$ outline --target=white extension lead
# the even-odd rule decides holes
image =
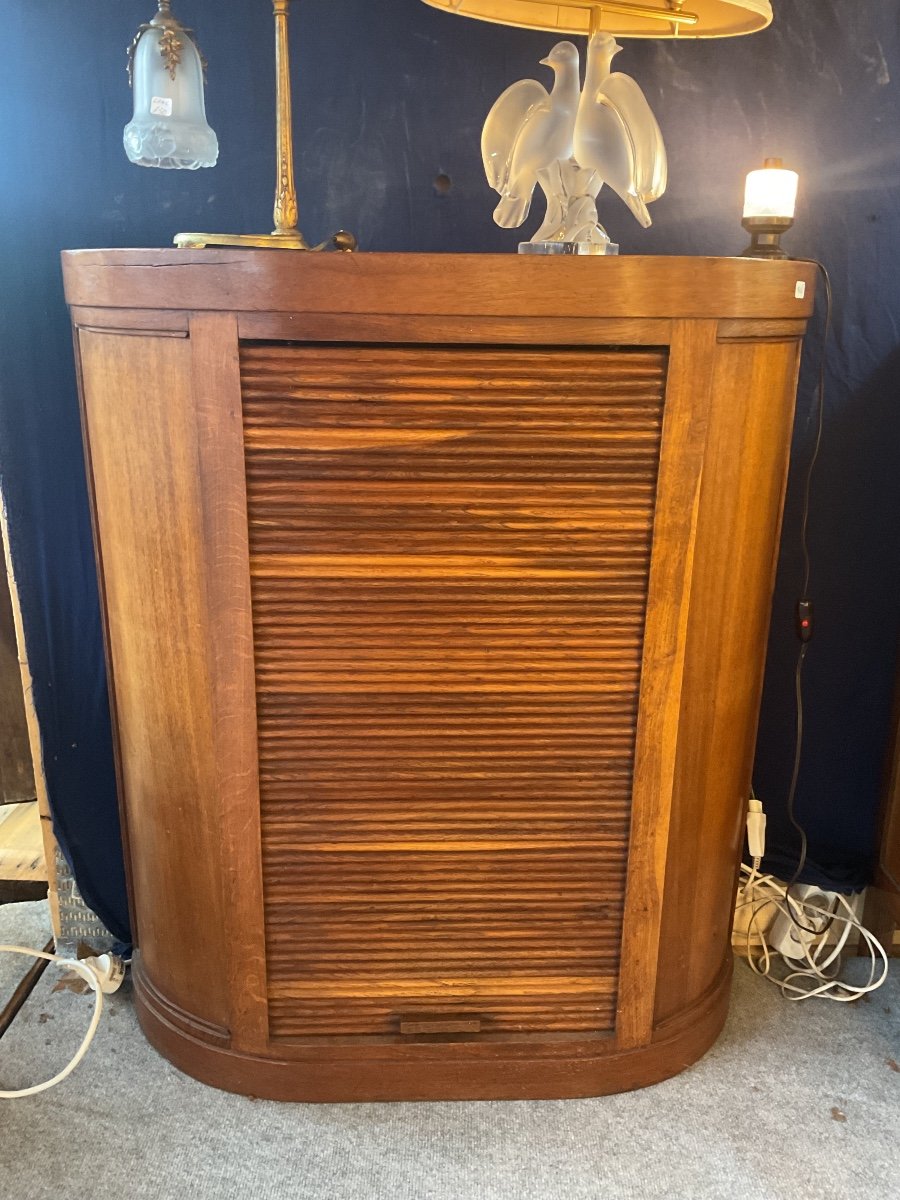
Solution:
[[[14,1099],[28,1097],[50,1089],[68,1077],[85,1057],[99,1025],[103,1009],[103,994],[117,991],[124,979],[124,964],[117,957],[107,954],[82,960],[68,959],[55,954],[14,945],[0,945],[0,952],[9,952],[61,965],[77,973],[88,983],[95,996],[94,1011],[86,1034],[74,1057],[62,1071],[46,1082],[16,1091],[0,1091],[0,1099]]]
[[[760,802],[754,796],[750,802],[747,820],[748,843],[753,864],[741,864],[741,880],[736,911],[745,918],[747,960],[753,970],[777,986],[786,998],[795,1001],[818,997],[846,1003],[874,991],[884,983],[889,969],[888,956],[879,942],[862,924],[844,895],[834,894],[831,903],[823,904],[798,895],[773,876],[759,873],[760,863],[765,851],[765,816]],[[840,979],[841,956],[854,930],[865,945],[870,957],[868,978],[865,984],[854,985]],[[770,946],[762,920],[764,914],[769,919],[773,910],[796,933],[793,942],[799,954],[788,956]],[[762,947],[760,953],[754,954],[754,936]]]

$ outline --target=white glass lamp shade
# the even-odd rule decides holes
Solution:
[[[599,15],[603,30],[616,37],[664,38],[668,37],[705,38],[742,35],[759,31],[770,24],[773,16],[770,0],[685,0],[681,3],[670,3],[666,0],[610,0],[605,4],[600,0],[569,0],[563,3],[551,3],[546,0],[423,0],[429,5],[453,13],[505,25],[569,34],[587,35],[590,30],[592,10]],[[671,18],[681,13],[692,19],[689,23],[672,23]]]
[[[134,51],[132,71],[134,95],[134,117],[124,130],[124,145],[128,158],[137,165],[171,169],[192,169],[215,166],[218,156],[218,138],[207,122],[205,111],[203,67],[198,49],[189,35],[176,22],[161,24],[151,23],[139,35]]]
[[[780,167],[766,167],[752,171],[747,175],[746,183],[743,215],[745,219],[770,218],[793,219],[795,211],[799,179],[797,172]]]

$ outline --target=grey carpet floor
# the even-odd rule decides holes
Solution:
[[[724,1036],[703,1060],[680,1077],[641,1092],[593,1100],[549,1102],[306,1106],[253,1101],[208,1089],[177,1072],[144,1043],[127,990],[112,998],[90,1055],[70,1079],[49,1093],[28,1100],[0,1101],[0,1198],[7,1200],[71,1197],[106,1200],[465,1200],[886,1200],[900,1196],[900,988],[898,971],[868,1003],[787,1002],[738,963],[730,1018]],[[52,968],[0,1046],[0,1087],[8,1089],[46,1078],[66,1062],[86,1026],[91,998],[51,989],[59,977]],[[48,934],[44,903],[0,907],[0,941],[42,946]],[[7,996],[27,962],[0,957],[0,996]]]

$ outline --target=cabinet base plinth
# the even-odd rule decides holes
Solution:
[[[718,979],[700,1003],[659,1028],[657,1039],[647,1046],[622,1052],[612,1037],[529,1041],[458,1041],[350,1044],[350,1038],[314,1045],[309,1043],[273,1044],[267,1057],[244,1053],[203,1042],[174,1027],[151,1000],[139,970],[135,977],[136,1006],[141,1027],[151,1044],[177,1068],[209,1086],[257,1098],[307,1103],[472,1100],[574,1099],[600,1096],[647,1087],[677,1074],[698,1060],[715,1043],[727,1016],[732,968],[730,954]]]

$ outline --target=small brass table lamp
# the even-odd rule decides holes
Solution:
[[[135,113],[124,134],[126,152],[132,161],[143,166],[189,169],[214,166],[219,152],[216,136],[206,122],[203,88],[206,65],[190,32],[171,14],[171,0],[158,0],[158,14],[139,30],[129,52],[129,74],[135,94]],[[290,0],[273,0],[275,27],[276,100],[276,183],[273,233],[265,234],[179,233],[174,240],[178,247],[236,246],[306,250],[336,249],[349,252],[358,246],[354,235],[342,230],[320,245],[311,246],[299,229],[293,157],[292,110],[288,22]]]
[[[793,226],[799,179],[798,173],[784,168],[781,158],[767,158],[762,168],[750,172],[747,176],[742,224],[751,235],[751,243],[743,252],[743,256],[770,259],[784,259],[789,256],[780,243],[781,236]]]

